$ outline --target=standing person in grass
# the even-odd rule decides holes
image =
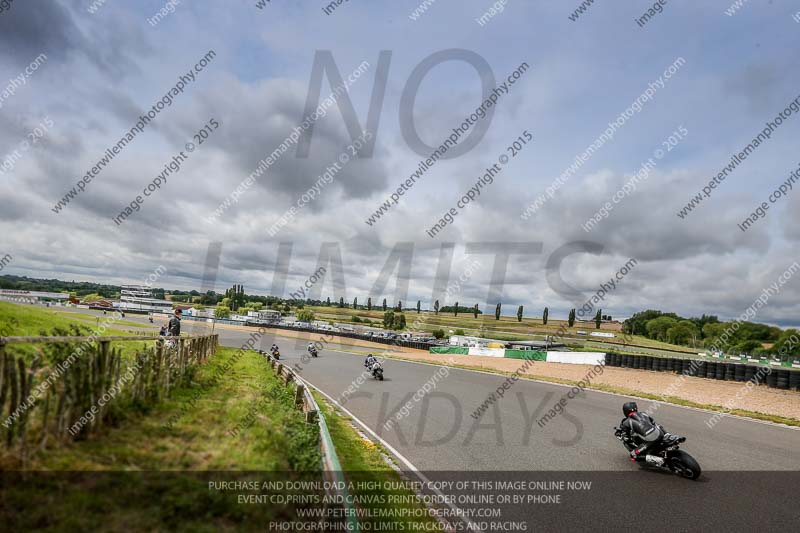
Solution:
[[[174,316],[169,319],[168,326],[168,332],[169,336],[180,336],[182,310],[177,308],[174,312]]]

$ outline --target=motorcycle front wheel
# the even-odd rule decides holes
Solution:
[[[689,479],[696,480],[700,477],[701,471],[701,467],[691,455],[681,450],[676,450],[670,458],[669,467],[673,472],[682,477]]]

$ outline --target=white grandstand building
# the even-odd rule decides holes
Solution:
[[[162,300],[153,298],[152,291],[149,287],[140,285],[122,285],[120,293],[120,301],[113,303],[113,307],[123,312],[146,313],[172,313],[172,302],[167,300]]]

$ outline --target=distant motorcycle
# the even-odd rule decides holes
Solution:
[[[373,378],[383,381],[384,379],[383,373],[383,369],[379,362],[374,362],[370,369]]]
[[[278,349],[270,351],[272,355],[276,360],[280,360],[280,353],[279,349]]]
[[[313,347],[308,350],[309,352],[312,357],[318,357],[318,352],[316,348]]]
[[[648,461],[648,464],[666,469],[680,476],[688,479],[697,480],[701,474],[701,468],[697,461],[688,453],[679,449],[679,445],[687,439],[670,433],[665,433],[660,442],[655,445],[650,447],[647,451],[648,455],[654,456],[661,459],[660,464]],[[622,429],[614,426],[614,434],[623,444],[629,453],[638,447],[626,434]]]

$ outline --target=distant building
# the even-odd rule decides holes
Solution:
[[[270,310],[262,310],[258,311],[248,311],[246,323],[249,325],[254,325],[277,324],[281,322],[281,315],[280,311]]]
[[[144,313],[171,313],[173,308],[172,302],[153,298],[151,289],[147,286],[135,285],[122,285],[120,293],[120,300],[114,303],[114,307],[121,312]]]
[[[69,300],[70,297],[68,293],[45,292],[7,289],[0,289],[0,299],[13,302],[24,303],[36,303],[42,301],[48,301],[53,300],[60,301]]]

